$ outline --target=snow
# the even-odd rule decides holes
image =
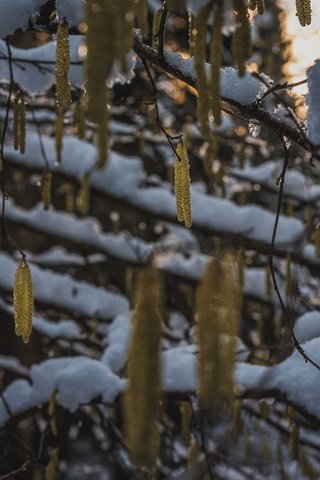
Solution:
[[[85,4],[84,0],[56,0],[56,8],[58,16],[60,21],[67,20],[69,27],[78,26],[84,19],[84,10]]]
[[[81,332],[79,327],[77,323],[73,320],[62,320],[57,322],[53,322],[45,319],[41,317],[35,316],[33,319],[33,328],[43,335],[52,339],[59,338],[74,340],[81,338]]]
[[[141,160],[135,157],[127,157],[112,151],[107,165],[99,171],[94,171],[90,177],[90,185],[94,188],[117,199],[122,199],[143,210],[170,219],[176,219],[176,213],[175,198],[168,183],[158,187],[141,187],[141,182],[145,176],[142,166]],[[199,191],[196,186],[192,186],[192,200],[193,222],[194,227],[209,229],[217,233],[230,233],[268,244],[270,244],[274,220],[274,214],[261,207],[254,205],[238,206],[230,200],[213,197]],[[92,169],[96,159],[96,151],[93,145],[70,136],[65,136],[61,167],[54,167],[55,158],[54,139],[43,136],[44,145],[49,159],[50,168],[80,181],[84,174]],[[27,137],[26,155],[21,155],[8,146],[6,153],[8,161],[39,169],[44,168],[37,135],[30,133]],[[303,236],[304,230],[303,223],[298,219],[281,216],[276,239],[276,245],[293,249],[297,241]]]
[[[282,163],[279,159],[277,162],[269,161],[257,166],[246,165],[244,169],[233,168],[230,170],[230,174],[241,180],[253,183],[258,183],[262,186],[277,192],[279,188],[276,182],[282,170]],[[320,199],[320,186],[313,184],[311,179],[304,176],[300,171],[293,169],[289,169],[286,173],[284,188],[284,194],[303,202],[312,202]]]
[[[289,401],[305,409],[311,414],[320,418],[320,405],[319,401],[320,389],[320,381],[319,370],[305,360],[297,350],[294,350],[292,354],[285,360],[279,364],[271,367],[267,367],[243,363],[237,364],[235,372],[235,382],[245,390],[255,390],[260,392],[262,397],[265,391],[266,396],[270,396],[270,391],[277,390],[285,395]],[[320,338],[318,337],[306,342],[301,345],[306,354],[314,361],[319,364],[320,362]]]
[[[43,93],[50,89],[55,82],[55,68],[56,46],[56,42],[50,42],[42,46],[29,49],[23,49],[11,47],[11,51],[13,60],[13,75],[15,83],[22,89],[33,95]],[[83,88],[84,82],[83,65],[70,65],[69,77],[71,84],[75,87]],[[70,35],[70,58],[72,62],[82,62],[82,57],[79,56],[79,48],[84,42],[84,37],[79,35],[76,36]],[[0,62],[0,78],[9,80],[9,68],[7,59],[2,59]],[[0,55],[7,58],[7,49],[5,43],[0,40]],[[24,63],[23,60],[32,61],[36,63]],[[51,64],[41,63],[44,61],[52,62]]]
[[[170,349],[162,353],[162,367],[163,389],[167,392],[194,392],[197,388],[196,370],[197,371],[195,352],[197,348],[193,345],[188,346],[183,346]]]
[[[300,343],[303,343],[316,337],[320,337],[320,311],[312,311],[304,314],[298,318],[294,327],[294,331],[297,338]]]
[[[29,21],[37,12],[40,7],[45,4],[47,0],[0,0],[0,9],[1,13],[0,20],[0,38],[4,38],[8,35],[12,34],[18,29],[26,30],[29,25]]]
[[[9,371],[15,373],[20,376],[28,376],[29,371],[28,368],[21,364],[20,360],[15,357],[12,356],[0,355],[0,366],[1,370]]]
[[[56,322],[50,321],[38,315],[33,315],[33,328],[40,333],[50,338],[55,338],[76,339],[80,338],[81,334],[81,330],[77,323],[73,320],[63,320]],[[0,307],[9,314],[13,316],[14,311],[13,306],[8,304],[1,300],[0,303]],[[13,357],[5,357],[0,356],[0,367],[3,359],[7,359],[9,368],[10,361],[14,367],[18,369],[19,365],[19,361]],[[22,370],[26,367],[21,366]]]
[[[313,66],[309,68],[307,72],[308,84],[308,88],[309,92],[307,96],[308,112],[307,120],[308,128],[308,135],[309,139],[312,143],[316,145],[320,145],[320,59],[315,61]]]
[[[38,364],[32,366],[30,370],[31,384],[24,380],[18,380],[13,382],[4,390],[3,395],[10,407],[11,412],[15,415],[23,412],[30,408],[38,406],[48,402],[53,392],[57,391],[56,401],[61,405],[72,413],[83,404],[86,404],[99,397],[103,402],[112,403],[123,389],[126,381],[113,374],[109,368],[98,361],[85,357],[79,356],[77,357],[64,357],[46,360]],[[0,425],[3,425],[10,418],[2,400],[0,402]]]
[[[69,240],[83,248],[87,247],[98,251],[104,253],[110,257],[134,263],[141,262],[141,259],[147,258],[153,248],[153,244],[147,244],[142,240],[132,237],[125,232],[121,232],[117,235],[112,233],[104,233],[101,229],[101,225],[99,221],[94,218],[79,219],[74,215],[59,211],[52,210],[48,211],[43,210],[43,206],[39,205],[28,211],[16,206],[10,201],[7,202],[6,217],[10,220],[57,237],[61,237]],[[67,256],[60,248],[52,250],[44,255],[31,256],[31,261],[35,260],[41,263],[54,265],[55,264],[67,263],[84,264],[84,259],[80,260],[79,256],[75,255]]]
[[[49,305],[54,305],[58,308],[71,312],[76,315],[86,316],[90,317],[96,313],[100,319],[111,319],[118,314],[128,311],[129,305],[127,298],[122,295],[108,291],[100,287],[96,287],[87,282],[74,280],[70,275],[57,273],[32,265],[31,268],[35,301]],[[0,275],[0,288],[11,291],[13,287],[13,281],[17,263],[8,254],[0,253],[0,267],[1,271],[5,271],[6,275]]]
[[[230,100],[243,105],[249,105],[253,103],[263,95],[267,89],[267,87],[250,73],[246,73],[241,77],[239,77],[237,70],[231,67],[225,67],[220,70],[220,81],[221,95],[224,100]],[[194,60],[189,58],[184,60],[178,53],[170,52],[165,52],[165,60],[177,73],[179,78],[179,72],[182,72],[183,76],[191,83],[195,84],[195,77]],[[211,68],[210,64],[206,64],[208,75]]]
[[[108,345],[101,357],[101,362],[109,367],[115,373],[119,372],[124,366],[127,360],[128,348],[131,336],[131,321],[129,315],[118,315],[110,325],[108,331]]]
[[[23,90],[32,95],[44,93],[50,89],[56,80],[55,72],[56,42],[53,41],[38,47],[27,49],[16,48],[11,46],[13,73],[14,81]],[[73,87],[79,88],[83,88],[85,83],[83,63],[84,58],[82,52],[81,46],[85,44],[85,37],[81,35],[69,35],[70,47],[70,60],[69,79]],[[110,77],[108,81],[111,86],[116,83],[125,83],[131,81],[136,63],[136,57],[132,50],[127,56],[128,73],[123,74],[117,65],[114,66]],[[4,79],[9,80],[9,68],[7,58],[8,54],[6,45],[4,41],[0,40],[0,56],[5,58],[0,60],[0,79]]]

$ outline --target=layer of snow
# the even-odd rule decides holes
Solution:
[[[145,175],[140,160],[135,157],[126,157],[111,151],[109,161],[104,169],[94,171],[90,177],[90,185],[99,191],[118,199],[122,199],[143,210],[170,219],[176,219],[176,210],[175,199],[170,185],[165,184],[159,187],[141,188],[141,182]],[[265,243],[270,244],[274,220],[274,214],[261,207],[254,205],[239,206],[229,200],[213,197],[198,191],[195,185],[192,189],[192,200],[193,224],[197,227],[201,227],[216,233],[230,233]],[[80,181],[84,174],[92,169],[96,158],[96,153],[93,145],[75,138],[65,136],[61,167],[54,167],[55,158],[54,139],[43,136],[44,145],[48,156],[50,167],[54,172],[59,168],[62,173]],[[296,248],[296,243],[304,234],[304,224],[298,219],[280,216],[276,241],[276,245],[291,250]],[[21,155],[8,146],[6,153],[8,160],[32,168],[43,169],[43,162],[37,136],[30,133],[27,137],[26,155]]]
[[[84,12],[85,4],[84,0],[56,0],[56,10],[60,21],[67,20],[69,27],[77,26],[84,21]]]
[[[197,376],[196,355],[195,357],[196,347],[193,345],[189,346],[183,346],[170,349],[162,353],[162,367],[163,387],[165,391],[184,392],[194,392],[197,387]]]
[[[50,42],[42,46],[29,49],[23,49],[11,47],[14,82],[22,89],[33,95],[43,93],[50,89],[55,82],[55,70],[56,42]],[[79,35],[76,36],[70,35],[70,56],[71,62],[80,62],[80,65],[70,65],[69,78],[73,86],[82,88],[84,84],[84,79],[83,66],[81,63],[83,59],[79,55],[79,48],[84,42],[84,37]],[[9,68],[7,59],[2,59],[0,62],[0,78],[9,80]],[[7,50],[5,42],[0,40],[0,55],[7,58]],[[36,63],[26,63],[22,60],[32,61]],[[53,62],[48,64],[45,62]]]
[[[125,232],[119,233],[118,235],[111,233],[103,233],[100,222],[94,218],[89,217],[80,219],[74,215],[66,213],[62,211],[45,211],[41,204],[28,211],[16,206],[11,201],[7,201],[6,218],[17,223],[27,226],[54,236],[63,238],[71,241],[82,248],[88,248],[96,250],[114,258],[129,262],[139,263],[144,259],[146,259],[153,249],[153,244],[147,244],[142,240],[131,236]],[[55,249],[46,255],[38,255],[35,257],[36,263],[53,264],[67,263],[84,264],[84,260],[74,255],[65,255],[63,251]]]
[[[300,343],[302,343],[312,339],[316,337],[320,337],[320,311],[312,311],[304,314],[298,318],[294,327],[294,331],[297,338]]]
[[[277,192],[279,188],[277,184],[277,180],[280,175],[282,169],[282,165],[280,161],[276,162],[269,161],[257,166],[246,166],[244,169],[232,168],[229,173],[239,179],[253,183],[258,183],[262,186],[273,190]],[[306,178],[302,173],[293,169],[289,169],[286,174],[284,186],[284,194],[301,201],[308,202],[316,201],[320,199],[320,186],[312,184],[311,178]]]
[[[237,70],[231,67],[225,67],[220,70],[220,80],[221,96],[226,100],[230,100],[243,105],[249,105],[253,103],[263,95],[267,89],[267,87],[250,73],[246,73],[241,77],[239,77]],[[195,77],[194,60],[190,58],[188,59],[183,59],[178,53],[170,52],[165,52],[165,58],[167,63],[176,71],[179,78],[179,72],[182,72],[185,78],[190,82],[195,84]],[[209,73],[210,67],[211,68],[209,64],[205,64]]]
[[[4,38],[8,35],[13,34],[17,29],[26,30],[29,25],[29,21],[38,11],[41,6],[46,3],[47,0],[0,0],[0,38]]]
[[[59,338],[74,340],[81,338],[81,331],[77,323],[73,320],[61,320],[57,322],[50,321],[45,319],[41,317],[35,316],[33,319],[33,328],[43,335],[52,339]]]
[[[125,385],[125,381],[116,376],[107,366],[96,360],[80,356],[45,360],[39,364],[33,365],[30,371],[31,384],[24,380],[18,380],[13,382],[4,390],[3,395],[9,405],[13,415],[23,412],[30,408],[38,406],[48,402],[53,392],[57,391],[56,399],[58,403],[71,412],[73,412],[83,404],[86,404],[97,398],[107,403],[112,403],[123,389]],[[9,415],[2,400],[0,402],[0,425],[3,425],[9,419]]]
[[[75,315],[88,316],[90,317],[95,314],[104,320],[111,319],[121,313],[128,311],[129,305],[127,298],[122,295],[108,291],[102,288],[94,286],[87,282],[74,280],[70,275],[57,273],[32,265],[31,268],[35,301],[49,305],[71,312]],[[8,254],[0,253],[0,269],[7,274],[0,276],[0,288],[8,291],[12,291],[15,271],[17,267],[17,262],[12,259]]]
[[[126,362],[130,338],[131,338],[131,323],[129,315],[118,315],[109,326],[107,338],[108,338],[108,344],[101,357],[101,362],[109,366],[112,371],[116,373],[120,371],[124,366]]]
[[[292,354],[285,360],[279,364],[271,367],[267,367],[242,363],[237,365],[235,373],[235,381],[246,390],[256,390],[260,392],[261,396],[266,393],[275,389],[284,394],[293,403],[305,409],[310,413],[320,418],[320,405],[319,401],[320,389],[320,381],[319,370],[305,360],[297,350],[294,350]],[[320,338],[318,337],[306,342],[301,345],[307,355],[319,365],[320,363]]]

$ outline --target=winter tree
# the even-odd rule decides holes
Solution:
[[[1,219],[0,285],[1,335],[0,368],[1,376],[0,411],[1,479],[225,479],[315,479],[320,477],[320,404],[320,317],[319,306],[320,230],[319,226],[320,64],[311,46],[318,40],[320,8],[316,0],[122,0],[0,0],[0,39],[1,122],[0,137]],[[303,67],[299,62],[295,39],[303,40]],[[298,65],[303,70],[298,80],[289,70]]]

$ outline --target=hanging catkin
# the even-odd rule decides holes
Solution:
[[[89,173],[86,173],[83,177],[81,186],[78,193],[76,200],[77,209],[82,216],[87,216],[90,210],[90,192],[89,177]]]
[[[113,1],[109,2],[110,9],[104,0],[94,0],[96,1],[86,2],[86,21],[88,28],[86,38],[87,49],[86,68],[88,103],[88,119],[98,124],[103,120],[106,107],[106,82],[112,68],[114,56],[114,42]]]
[[[241,292],[238,275],[238,269],[234,254],[230,252],[223,253],[221,259],[216,255],[208,266],[198,290],[196,299],[198,330],[199,354],[199,394],[202,405],[208,407],[219,406],[225,400],[233,395],[233,367],[235,359],[235,340],[238,330],[241,307]]]
[[[20,336],[21,335],[24,342],[28,344],[32,328],[33,306],[33,292],[31,272],[29,267],[24,258],[21,258],[16,271],[14,280],[13,299],[14,312],[15,330],[16,335]]]
[[[19,95],[16,95],[13,105],[13,132],[14,148],[15,150],[19,150],[19,128],[20,130],[19,123]]]
[[[192,223],[191,201],[190,192],[190,185],[189,162],[188,154],[184,145],[181,141],[177,147],[176,151],[177,155],[175,166],[175,189],[176,199],[177,217],[179,221],[184,221],[186,227],[191,229]]]
[[[61,109],[57,109],[56,111],[55,130],[55,138],[56,160],[56,164],[60,166],[62,159],[62,153],[63,131],[63,122],[64,124],[63,114]]]
[[[296,14],[298,18],[301,25],[303,26],[310,25],[311,21],[312,14],[311,7],[311,0],[296,0]]]
[[[73,115],[73,127],[75,131],[75,132],[79,139],[84,139],[85,137],[85,102],[84,95],[82,95],[80,99],[75,103]]]
[[[177,158],[176,158],[174,174],[175,195],[176,203],[176,208],[177,218],[179,222],[183,222],[184,218],[183,211],[182,188],[182,162]]]
[[[51,192],[52,178],[52,174],[49,169],[45,169],[42,176],[42,182],[41,187],[42,199],[45,211],[46,210],[48,210],[51,204]]]
[[[223,0],[217,0],[214,9],[214,19],[212,29],[212,37],[210,54],[211,62],[211,85],[210,90],[211,108],[214,118],[216,124],[219,125],[221,124],[220,90],[220,70],[222,54],[222,37],[223,15]]]
[[[206,138],[209,136],[209,120],[208,118],[210,106],[208,80],[205,66],[206,52],[206,38],[207,22],[210,11],[210,7],[207,5],[200,9],[199,13],[195,16],[193,33],[195,34],[195,39],[194,56],[196,76],[196,85],[198,93],[198,98],[197,115],[202,135]]]
[[[235,32],[233,36],[232,47],[232,52],[237,65],[240,77],[244,75],[246,70],[245,65],[246,60],[250,57],[252,51],[250,30],[249,17],[247,8],[245,4],[244,0],[233,0],[233,7],[235,14],[237,27]]]
[[[127,440],[132,459],[137,467],[144,467],[150,470],[154,469],[159,440],[159,435],[157,423],[159,413],[161,385],[160,356],[161,322],[163,307],[163,291],[161,275],[157,269],[150,267],[140,271],[137,283],[137,288],[135,298],[135,308],[133,318],[133,333],[128,362],[128,374],[129,382],[124,402],[125,410],[125,424]]]
[[[26,129],[26,107],[25,102],[23,97],[21,97],[21,101],[19,103],[19,145],[20,153],[23,154],[25,153],[25,149]]]
[[[291,431],[290,442],[291,452],[291,456],[292,460],[299,460],[299,426],[296,424],[294,424]]]
[[[25,148],[26,126],[26,108],[23,96],[21,93],[18,93],[15,98],[13,106],[13,129],[14,149],[19,150],[21,154],[25,154]]]
[[[56,62],[56,103],[58,108],[66,109],[70,106],[71,102],[71,91],[69,79],[68,79],[70,63],[69,34],[69,30],[68,25],[65,21],[64,23],[58,25],[57,32]]]
[[[45,472],[45,480],[56,480],[58,477],[57,471],[59,462],[58,450],[57,448],[53,450],[52,451],[49,462],[46,467]]]
[[[135,11],[135,15],[137,19],[138,23],[139,26],[143,35],[146,36],[148,33],[148,1],[146,0],[136,0],[134,3]]]
[[[55,436],[59,435],[58,434],[57,424],[56,419],[56,396],[57,392],[58,391],[54,390],[50,398],[48,405],[48,409],[49,421],[51,433]]]

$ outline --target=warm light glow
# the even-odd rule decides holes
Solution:
[[[283,19],[285,30],[285,39],[291,42],[290,48],[290,57],[284,68],[284,73],[290,82],[295,82],[306,78],[306,72],[307,68],[313,65],[315,59],[320,58],[320,1],[312,1],[312,22],[310,26],[301,27],[296,16],[295,0],[278,0],[279,5],[286,12]],[[295,91],[300,94],[307,94],[307,85],[303,85],[295,88]]]

